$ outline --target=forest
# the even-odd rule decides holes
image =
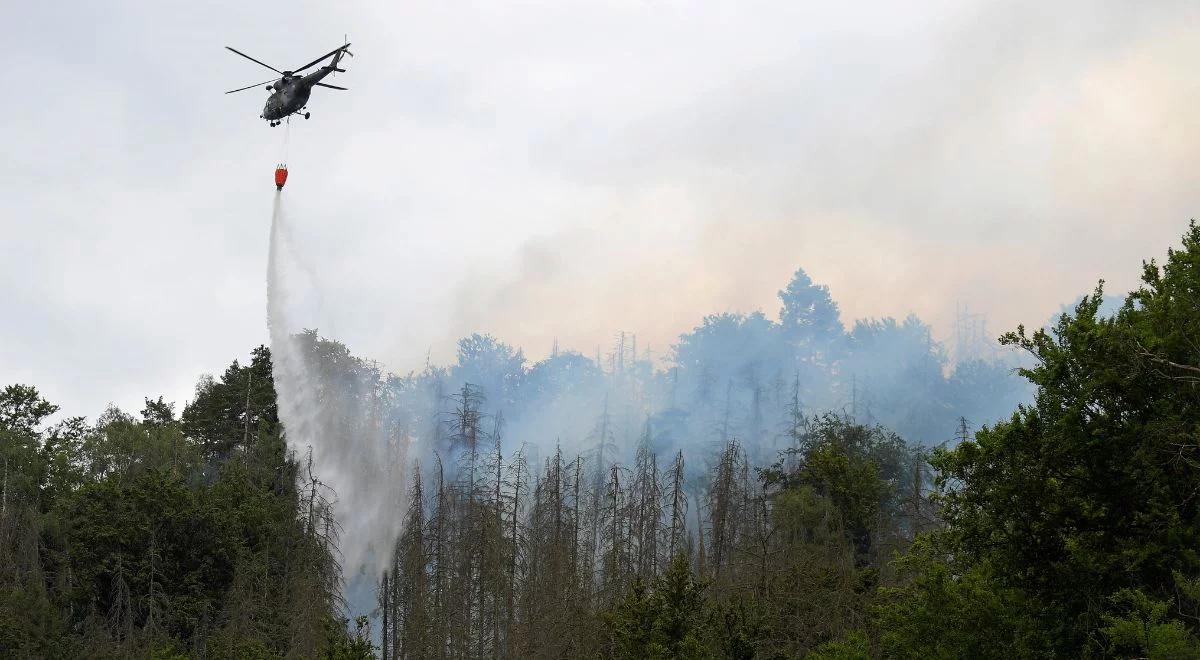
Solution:
[[[531,365],[522,352],[486,334],[462,338],[455,363],[396,376],[312,330],[291,338],[306,366],[311,405],[300,425],[281,413],[274,362],[280,347],[259,347],[216,377],[202,376],[186,406],[148,397],[137,416],[111,407],[93,421],[63,415],[30,384],[11,384],[0,390],[0,655],[5,657],[648,658],[885,658],[1200,657],[1200,227],[1193,222],[1164,260],[1143,263],[1141,285],[1110,315],[1102,285],[1049,325],[1022,326],[999,337],[1002,349],[948,352],[919,318],[843,320],[830,291],[800,270],[781,292],[779,315],[727,313],[706,317],[657,361],[627,332],[592,357],[562,349]]]

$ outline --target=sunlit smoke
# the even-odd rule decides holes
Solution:
[[[316,476],[337,491],[335,514],[344,531],[341,547],[350,609],[356,614],[374,611],[376,588],[406,514],[405,489],[413,464],[444,467],[447,480],[475,482],[458,471],[468,450],[472,467],[479,452],[494,466],[524,460],[532,473],[560,447],[567,459],[579,456],[593,473],[615,462],[627,464],[642,443],[662,458],[684,453],[691,478],[700,478],[707,460],[728,441],[737,440],[755,465],[768,465],[793,443],[797,420],[831,413],[893,430],[915,445],[939,445],[952,439],[962,420],[973,429],[1007,415],[1029,395],[1005,356],[957,349],[954,361],[918,317],[845,319],[831,290],[800,269],[778,286],[779,313],[726,313],[681,321],[677,341],[664,359],[654,360],[633,333],[617,332],[613,344],[583,353],[555,348],[550,357],[531,363],[520,349],[492,336],[471,333],[458,341],[456,359],[445,367],[427,363],[422,370],[396,376],[352,352],[335,337],[322,338],[314,329],[320,317],[318,270],[305,266],[288,248],[288,219],[277,196],[272,225],[268,289],[268,314],[280,414],[289,446],[303,459],[310,450]],[[554,318],[555,311],[540,310],[528,318]]]

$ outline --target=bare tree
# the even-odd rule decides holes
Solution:
[[[684,484],[684,459],[682,450],[679,450],[667,474],[667,482],[665,490],[666,502],[666,524],[663,530],[664,534],[664,543],[666,551],[663,558],[667,563],[684,550],[684,541],[688,537],[686,521],[688,505]],[[665,563],[659,569],[665,569]]]
[[[656,575],[661,559],[658,545],[662,520],[662,487],[657,465],[657,458],[651,447],[651,426],[648,419],[635,456],[634,480],[631,486],[631,521],[630,540],[633,553],[633,573],[647,583],[651,582]]]

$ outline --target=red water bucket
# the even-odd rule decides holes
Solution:
[[[287,179],[288,172],[286,166],[281,164],[275,171],[275,182],[278,191],[281,191]]]

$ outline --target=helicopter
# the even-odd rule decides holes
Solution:
[[[228,50],[280,74],[282,77],[261,82],[225,92],[231,94],[266,84],[266,90],[273,92],[268,98],[260,117],[268,121],[272,127],[279,125],[284,119],[293,115],[298,115],[308,119],[310,115],[306,108],[312,89],[316,86],[339,90],[348,91],[346,88],[321,82],[325,77],[334,72],[346,72],[338,66],[343,55],[354,55],[348,50],[349,42],[336,49],[294,70],[281,71],[240,51],[228,46]],[[331,57],[331,62],[306,75],[298,74]]]

